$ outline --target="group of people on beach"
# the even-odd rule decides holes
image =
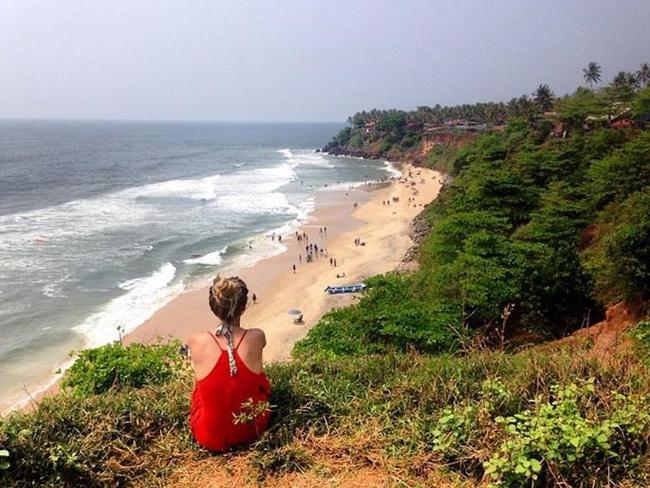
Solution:
[[[311,263],[320,256],[323,257],[323,256],[327,257],[328,255],[327,251],[324,247],[319,248],[317,244],[311,243],[305,246],[306,260],[307,263]],[[299,254],[299,263],[302,264],[302,254]]]
[[[298,264],[292,263],[291,268],[292,274],[296,274],[298,270],[298,266],[304,263],[313,263],[321,257],[329,257],[328,250],[324,247],[310,241],[310,237],[308,233],[304,231],[295,231],[294,236],[297,242],[305,242],[305,248],[304,259],[302,253],[298,254]],[[328,226],[323,226],[318,228],[319,238],[324,239],[328,236]],[[278,242],[282,242],[282,236],[272,233],[270,238],[274,241],[277,237]],[[330,258],[330,266],[336,267],[337,263],[335,258]]]

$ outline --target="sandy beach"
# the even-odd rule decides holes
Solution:
[[[390,183],[381,183],[353,189],[321,192],[315,210],[298,232],[307,234],[311,243],[327,250],[327,255],[320,256],[311,263],[306,263],[305,241],[297,241],[295,234],[283,236],[282,243],[288,248],[283,253],[260,261],[248,268],[228,271],[241,277],[249,285],[249,297],[256,293],[258,303],[250,304],[242,319],[243,327],[259,327],[265,331],[267,338],[264,362],[280,361],[289,359],[293,344],[304,336],[323,314],[332,308],[349,304],[356,298],[352,294],[330,295],[324,291],[326,286],[349,284],[362,281],[367,277],[396,269],[411,244],[409,231],[412,219],[439,193],[442,179],[438,172],[406,165],[402,169],[402,177]],[[182,340],[194,332],[216,328],[217,321],[208,307],[207,287],[181,294],[155,313],[150,319],[125,337],[125,342],[150,342],[161,338],[176,337]],[[303,313],[304,323],[296,326],[287,311],[295,307]],[[336,259],[336,268],[330,264],[330,258]],[[355,239],[359,239],[365,245],[355,245]],[[327,234],[318,231],[327,226]],[[297,272],[291,271],[294,264]],[[344,273],[345,277],[336,277]]]

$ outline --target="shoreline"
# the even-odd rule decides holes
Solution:
[[[413,219],[438,195],[442,179],[441,174],[433,170],[403,164],[400,176],[387,183],[373,183],[348,190],[333,190],[321,192],[317,197],[315,207],[306,221],[298,226],[297,232],[309,234],[309,242],[327,250],[327,255],[317,258],[311,263],[305,263],[305,241],[296,241],[294,234],[282,237],[286,250],[279,254],[259,261],[252,266],[236,270],[228,270],[228,275],[238,275],[248,284],[250,298],[254,292],[258,298],[256,305],[250,302],[242,318],[244,327],[258,327],[265,331],[267,343],[264,354],[264,363],[288,360],[295,342],[304,337],[321,316],[333,308],[351,304],[356,299],[354,294],[330,295],[324,291],[325,286],[348,284],[362,281],[368,277],[397,269],[412,243],[409,230]],[[164,306],[145,322],[124,337],[125,344],[137,342],[151,343],[158,338],[178,338],[183,340],[193,333],[215,328],[218,322],[208,307],[207,284],[201,288],[183,293]],[[303,313],[304,323],[296,326],[287,311],[295,307]],[[327,236],[318,234],[320,227],[327,227]],[[353,241],[357,238],[364,242],[365,246],[356,246]],[[329,258],[337,259],[337,267],[330,266]],[[345,278],[336,278],[340,273],[345,273]],[[302,255],[302,264],[297,256]],[[291,268],[295,263],[296,273]]]
[[[283,236],[284,251],[236,269],[231,265],[220,270],[221,274],[238,275],[249,285],[249,300],[254,292],[258,298],[257,305],[249,304],[243,317],[244,327],[261,327],[268,337],[264,357],[265,363],[289,359],[295,342],[305,336],[311,327],[330,309],[354,303],[354,295],[329,295],[323,291],[327,284],[340,285],[363,281],[366,277],[391,271],[399,267],[405,254],[413,243],[410,234],[411,221],[436,197],[441,187],[442,175],[434,170],[393,163],[392,167],[401,172],[393,181],[363,184],[347,189],[329,189],[317,192],[313,209],[305,220],[296,225],[297,232],[308,234],[312,243],[327,249],[328,254],[306,265],[304,242],[296,242],[294,235]],[[123,338],[125,345],[136,342],[151,343],[159,339],[184,338],[197,331],[212,329],[218,324],[207,304],[207,282],[184,291],[160,308],[148,319],[127,333]],[[30,409],[44,397],[58,391],[60,374],[45,379],[43,388],[29,392],[24,401],[8,403],[0,407],[0,418],[14,411]],[[298,308],[304,313],[304,323],[296,326],[287,312],[290,308]],[[405,182],[409,171],[414,175],[413,186]],[[329,257],[337,258],[337,268],[329,266]],[[354,241],[358,236],[367,246],[355,246]],[[327,227],[327,236],[319,236],[319,227]],[[336,278],[336,273],[346,273],[346,278]],[[391,200],[390,206],[381,205],[385,200]],[[301,265],[297,259],[300,253],[304,259]],[[392,202],[393,195],[400,199],[399,203]],[[292,264],[296,264],[296,275],[291,270]]]

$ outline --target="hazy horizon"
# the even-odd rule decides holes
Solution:
[[[60,0],[21,2],[0,1],[0,119],[203,122],[341,122],[356,111],[377,108],[413,109],[419,105],[447,105],[504,100],[531,93],[539,83],[548,83],[557,95],[568,93],[583,83],[581,70],[592,60],[602,65],[604,85],[620,70],[637,70],[641,63],[650,61],[650,2],[640,0],[492,1],[465,0],[453,3],[418,0],[407,2],[383,1],[317,2],[257,1],[219,4],[205,0],[197,0],[190,5],[171,0],[143,0],[134,5],[122,0],[112,2]]]

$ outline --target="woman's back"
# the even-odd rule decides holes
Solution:
[[[267,426],[270,416],[267,403],[270,395],[270,386],[268,380],[262,370],[262,350],[265,344],[264,332],[257,329],[245,330],[237,327],[232,329],[232,340],[234,345],[232,357],[235,364],[231,364],[226,341],[209,331],[192,337],[188,343],[192,352],[194,366],[197,379],[193,393],[190,417],[190,425],[196,441],[205,448],[214,451],[223,451],[234,445],[253,442]]]

